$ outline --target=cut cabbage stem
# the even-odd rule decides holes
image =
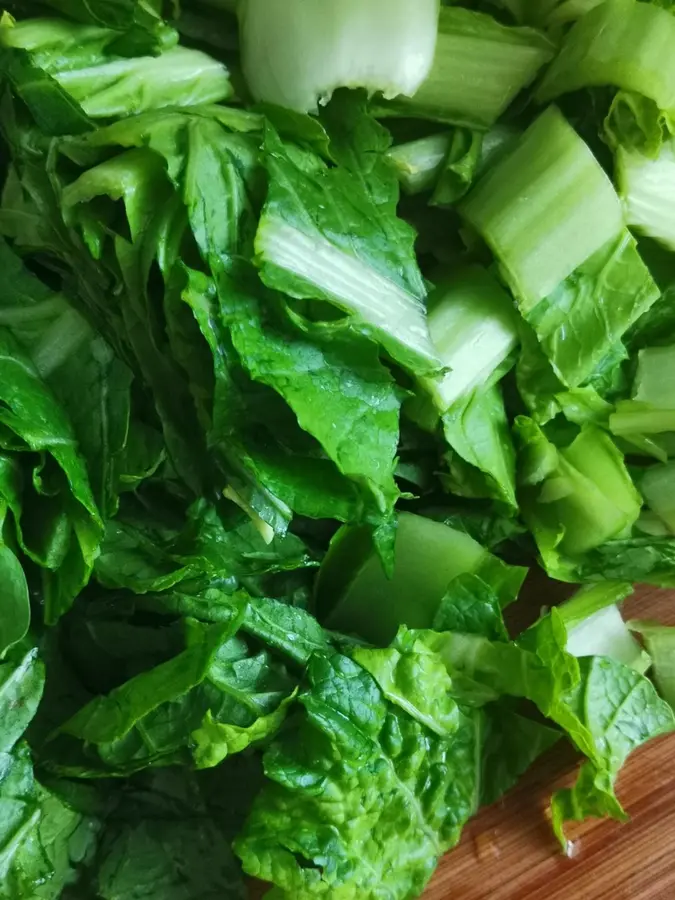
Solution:
[[[237,7],[240,23],[242,62],[247,84],[256,99],[284,106],[300,112],[317,112],[319,104],[328,101],[335,90],[342,87],[364,88],[371,94],[378,92],[389,98],[415,93],[429,73],[433,61],[438,29],[439,0],[331,0],[240,0]]]

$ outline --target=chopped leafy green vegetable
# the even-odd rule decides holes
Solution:
[[[339,0],[326,22],[326,12],[322,7],[295,0],[275,7],[262,0],[240,0],[236,8],[240,19],[244,73],[255,98],[304,112],[316,112],[319,103],[325,103],[338,87],[365,88],[371,93],[378,91],[389,97],[413,94],[427,75],[432,63],[437,31],[438,0],[395,0],[386,4],[379,0],[365,7],[356,0]]]
[[[624,621],[620,605],[638,581],[675,589],[675,233],[671,211],[675,101],[672,3],[629,0],[361,1],[165,0],[11,0],[0,22],[0,651],[0,896],[9,900],[245,900],[247,874],[271,882],[274,900],[410,900],[421,895],[437,864],[481,806],[499,800],[543,753],[565,739],[584,757],[576,783],[552,797],[552,827],[565,848],[565,822],[599,815],[626,818],[614,787],[625,758],[647,740],[674,730],[671,627]],[[560,607],[540,608],[560,592],[541,582],[505,620],[537,552],[548,577],[581,585]],[[516,637],[513,623],[528,619],[528,598],[542,617]]]
[[[666,144],[660,149],[657,159],[651,159],[638,151],[625,149],[621,146],[617,151],[617,179],[620,195],[624,201],[627,224],[639,232],[660,241],[670,249],[675,249],[675,226],[672,213],[672,200],[675,187],[675,157],[671,144]]]
[[[627,624],[631,629],[639,634],[643,639],[653,664],[654,679],[662,697],[670,704],[671,708],[675,708],[675,628],[658,624],[654,622],[638,621],[632,621]]]
[[[556,723],[587,758],[573,788],[556,792],[552,802],[553,827],[562,844],[566,846],[563,828],[566,820],[580,820],[588,816],[606,815],[625,820],[625,814],[614,792],[614,782],[628,755],[644,741],[675,729],[675,718],[647,678],[613,658],[604,656],[585,656],[577,660],[565,650],[568,636],[563,618],[555,609],[513,643],[492,642],[482,636],[447,633],[427,635],[426,642],[441,654],[451,675],[460,673],[495,693],[525,698],[534,703],[542,714]]]
[[[256,257],[264,283],[293,297],[330,301],[349,313],[360,330],[367,330],[396,360],[420,373],[441,367],[428,332],[424,308],[426,289],[412,250],[413,234],[410,228],[394,215],[398,192],[395,176],[381,155],[389,143],[385,131],[362,111],[352,112],[345,103],[346,119],[339,120],[334,106],[328,123],[343,165],[330,169],[318,158],[304,156],[297,160],[270,129],[265,137],[266,165],[269,176],[269,191],[255,240]],[[346,216],[354,225],[349,235],[340,227]],[[354,135],[360,135],[361,145],[353,145]],[[361,221],[358,229],[354,215]]]
[[[675,35],[675,20],[669,12],[655,5],[634,0],[609,0],[594,8],[579,20],[567,35],[560,52],[547,72],[537,92],[538,98],[544,103],[566,92],[594,86],[611,85],[641,94],[655,102],[661,110],[672,110],[675,105],[675,64],[668,49]]]
[[[584,383],[633,323],[655,302],[660,292],[637,252],[635,241],[623,227],[620,203],[607,176],[588,148],[554,106],[549,108],[530,126],[511,153],[487,172],[462,205],[463,215],[493,249],[514,292],[521,313],[533,328],[543,351],[560,381],[571,388]],[[522,204],[523,191],[527,191],[528,204]]]
[[[457,7],[442,7],[438,24],[438,37],[433,64],[427,76],[412,97],[393,101],[390,108],[397,113],[461,125],[484,130],[490,127],[511,103],[520,91],[532,82],[543,65],[553,57],[554,46],[545,35],[533,29],[506,27],[487,14]]]
[[[591,425],[586,425],[569,446],[560,448],[549,442],[541,429],[528,419],[521,417],[515,422],[520,444],[519,479],[522,486],[522,502],[523,513],[532,531],[546,567],[555,571],[559,555],[576,558],[614,538],[623,537],[637,519],[641,505],[641,499],[627,471],[623,456],[606,433]]]
[[[643,674],[651,667],[651,660],[632,636],[624,621],[618,606],[632,591],[631,585],[608,582],[600,584],[587,586],[579,590],[574,596],[558,608],[568,632],[566,651],[577,657],[602,656],[614,659]]]
[[[304,710],[302,720],[266,752],[265,769],[270,781],[255,803],[250,818],[234,846],[248,873],[277,884],[280,897],[304,898],[331,891],[374,898],[385,886],[392,898],[420,895],[441,853],[458,840],[462,827],[478,805],[481,713],[474,710],[458,716],[452,738],[436,736],[392,703],[367,671],[345,656],[315,657],[309,668],[310,687],[299,697]],[[299,814],[308,827],[298,830],[296,823]],[[393,862],[404,858],[410,862],[403,868]],[[399,822],[392,840],[391,821]],[[318,779],[324,788],[315,790]]]
[[[106,119],[173,105],[194,106],[229,99],[233,93],[227,70],[222,64],[200,51],[181,47],[174,47],[159,55],[126,57],[114,51],[119,36],[114,30],[49,19],[33,19],[16,23],[5,20],[0,26],[0,47],[26,51],[30,60],[49,76],[71,97],[79,104],[86,116]]]
[[[401,624],[416,628],[431,627],[445,593],[456,578],[466,573],[476,574],[493,588],[504,606],[515,598],[527,571],[521,568],[509,566],[488,552],[469,535],[427,518],[403,513],[398,518],[395,541],[395,558],[392,576],[388,578],[368,530],[364,528],[346,528],[337,534],[322,565],[317,582],[317,599],[320,616],[332,628],[345,632],[358,634],[380,645],[390,643]]]
[[[472,391],[488,382],[515,348],[518,342],[517,317],[510,298],[496,280],[485,270],[473,267],[438,278],[435,292],[429,298],[429,329],[444,366],[449,370],[445,375],[435,379],[426,379],[421,382],[431,396],[440,413],[444,413],[458,400],[466,398]]]

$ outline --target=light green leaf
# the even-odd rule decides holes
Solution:
[[[338,655],[313,657],[309,667],[309,687],[299,698],[306,710],[302,720],[274,743],[264,756],[268,782],[254,805],[249,820],[234,846],[248,874],[276,883],[279,898],[306,900],[320,893],[336,893],[345,898],[375,900],[385,889],[392,900],[401,900],[421,893],[443,851],[457,842],[463,825],[477,807],[479,786],[477,766],[483,717],[477,710],[462,716],[453,739],[439,738],[395,706],[388,704],[373,678],[354,661]]]

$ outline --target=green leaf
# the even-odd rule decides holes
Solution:
[[[153,611],[158,608],[165,612],[198,619],[204,622],[229,622],[239,611],[242,601],[246,607],[240,628],[269,647],[282,653],[298,664],[305,665],[314,653],[328,652],[330,645],[328,634],[307,610],[270,598],[228,593],[218,586],[199,587],[192,593],[188,592],[188,585],[182,585],[169,592],[165,592],[149,599],[150,607]]]
[[[623,455],[606,433],[591,425],[585,425],[572,443],[565,447],[556,448],[533,422],[525,417],[517,417],[515,427],[520,444],[519,457],[519,479],[522,485],[521,502],[524,517],[534,536],[546,567],[552,575],[560,556],[574,559],[615,538],[622,537],[638,518],[642,501],[627,471]],[[632,580],[619,577],[613,580]]]
[[[323,116],[338,165],[330,169],[317,157],[298,157],[268,128],[265,139],[265,162],[269,178],[269,190],[255,241],[256,260],[264,283],[295,298],[329,301],[347,312],[355,328],[372,336],[399,362],[417,372],[434,370],[440,365],[428,334],[424,305],[426,290],[412,250],[413,233],[409,226],[395,216],[398,193],[396,178],[383,156],[389,144],[386,132],[364,112],[362,103],[341,96],[336,98]],[[348,235],[343,223],[350,222]]]
[[[187,900],[194,897],[214,898],[219,896],[223,900],[245,900],[246,891],[226,836],[216,824],[205,816],[192,814],[189,819],[179,820],[151,818],[118,826],[105,843],[95,877],[95,890],[100,900]]]
[[[185,762],[191,757],[198,768],[217,765],[228,755],[245,749],[250,743],[270,736],[281,726],[296,683],[263,652],[252,654],[245,643],[234,636],[242,617],[241,612],[224,625],[193,625],[188,633],[188,647],[176,657],[134,677],[105,696],[98,696],[59,728],[62,750],[56,749],[53,765],[58,771],[73,774],[105,774],[106,770],[126,774],[151,766]],[[72,764],[64,735],[84,743],[85,754],[93,758],[90,764]]]
[[[478,575],[467,573],[457,576],[450,584],[448,590],[439,607],[433,622],[434,631],[450,631],[483,636],[491,640],[509,640],[502,613],[502,607],[499,597],[492,587]]]
[[[166,590],[186,578],[197,574],[197,568],[189,562],[183,564],[172,556],[170,549],[147,528],[139,527],[140,523],[125,522],[122,518],[112,520],[107,524],[100,554],[96,562],[95,573],[97,580],[107,588],[126,588],[138,593],[156,590]]]
[[[393,478],[398,438],[400,395],[389,373],[379,361],[376,348],[367,342],[338,336],[326,339],[312,338],[283,324],[279,310],[274,318],[274,297],[258,298],[242,291],[232,278],[220,277],[218,287],[221,307],[235,347],[245,367],[254,379],[267,384],[281,394],[296,415],[301,428],[313,435],[345,476],[369,489],[376,510],[382,515],[390,512],[398,494]]]
[[[515,785],[519,779],[539,757],[555,746],[562,736],[560,731],[519,714],[505,701],[488,704],[484,709],[486,726],[484,740],[481,791],[481,805],[493,804]]]
[[[3,599],[0,611],[0,658],[3,657],[8,648],[22,640],[25,636],[30,625],[31,615],[29,593],[25,575],[21,564],[14,553],[6,546],[0,544],[0,570],[3,587]]]
[[[674,105],[675,65],[668,49],[671,41],[675,38],[675,20],[671,14],[655,5],[628,0],[612,0],[599,5],[580,20],[568,33],[559,54],[547,72],[537,92],[538,99],[545,102],[565,93],[587,87],[610,85],[639,93],[653,100],[661,110],[671,110]]]
[[[35,714],[43,692],[45,676],[44,666],[38,657],[37,650],[33,649],[15,661],[6,661],[0,664],[0,753],[9,754],[22,736]]]
[[[113,59],[85,69],[71,69],[55,73],[53,77],[62,88],[80,104],[84,113],[93,119],[109,119],[172,106],[194,106],[231,100],[233,90],[227,70],[223,64],[200,51],[183,47],[175,47],[157,57],[140,57],[129,59]]]
[[[672,568],[675,560],[675,540],[668,536],[664,537],[642,535],[638,532],[633,536],[609,541],[590,551],[578,560],[563,561],[558,565],[551,565],[551,576],[574,582],[605,580],[624,580],[636,583],[646,583],[664,587],[675,587],[675,579]]]
[[[79,793],[77,789],[60,791],[61,784],[56,782],[49,791],[30,778],[30,758],[26,747],[22,745],[14,752],[14,773],[0,789],[0,804],[11,808],[12,800],[18,801],[28,816],[10,851],[10,858],[3,860],[8,867],[0,883],[8,900],[20,900],[27,895],[39,900],[57,900],[68,886],[77,882],[83,868],[92,861],[102,825],[95,816],[71,802],[71,796]],[[10,795],[15,791],[18,773],[22,773],[20,794]]]
[[[120,54],[129,55],[148,53],[154,54],[175,43],[177,35],[161,18],[162,3],[130,0],[47,0],[46,5],[56,10],[63,15],[84,23],[113,29],[119,33],[117,44]]]
[[[563,826],[566,820],[578,821],[588,816],[609,815],[623,819],[627,818],[614,794],[613,783],[619,771],[632,751],[650,739],[673,730],[675,726],[675,718],[669,707],[659,699],[653,686],[646,678],[609,658],[584,658],[579,661],[581,677],[578,686],[566,697],[566,703],[591,734],[595,751],[593,758],[583,766],[574,788],[556,792],[552,804],[554,831],[566,848]]]
[[[464,507],[430,510],[427,514],[432,518],[442,521],[450,527],[468,534],[488,549],[493,551],[501,545],[517,539],[524,532],[524,526],[517,520],[506,516],[493,509],[481,509],[473,505],[469,508]]]
[[[86,468],[79,454],[71,426],[62,409],[12,335],[6,329],[0,329],[0,395],[4,408],[0,414],[0,421],[7,432],[19,440],[19,447],[42,455],[33,475],[34,498],[14,494],[5,498],[12,508],[21,546],[34,560],[44,567],[45,620],[52,625],[65,612],[89,578],[101,537],[101,521],[93,498]],[[53,470],[49,458],[57,464]],[[35,516],[42,520],[37,526]]]
[[[80,814],[56,794],[46,790],[35,780],[29,747],[21,738],[34,716],[42,697],[45,679],[45,668],[35,649],[31,649],[22,657],[14,656],[0,665],[0,889],[6,900],[20,900],[28,896],[41,900],[57,900],[64,886],[76,878],[75,868],[93,852],[98,826],[91,818]]]
[[[637,250],[637,244],[627,231],[617,239],[610,241],[581,265],[526,316],[536,333],[541,346],[556,374],[564,384],[574,387],[587,381],[629,328],[646,312],[659,297],[659,291]]]
[[[440,737],[449,737],[457,730],[461,715],[458,707],[452,696],[452,683],[440,658],[415,639],[413,634],[403,626],[399,631],[392,647],[380,650],[376,649],[356,648],[351,657],[373,676],[385,698]]]
[[[477,389],[466,398],[455,403],[442,417],[443,434],[451,450],[446,455],[450,476],[444,476],[444,480],[451,491],[459,496],[492,498],[500,501],[513,510],[517,509],[516,489],[516,457],[500,387],[496,384],[486,389]]]
[[[279,731],[288,713],[288,709],[294,698],[294,694],[283,700],[275,710],[256,719],[252,725],[246,726],[217,722],[209,709],[199,729],[192,732],[191,737],[194,742],[193,755],[196,769],[209,768],[220,765],[224,759],[269,739]]]
[[[373,678],[353,660],[337,655],[313,657],[309,667],[309,687],[299,698],[305,709],[304,718],[265,753],[265,769],[268,780],[234,846],[248,874],[276,883],[279,897],[301,899],[335,891],[346,897],[375,898],[385,889],[390,897],[403,899],[421,893],[443,851],[458,841],[462,826],[478,805],[479,775],[476,765],[482,718],[479,712],[462,715],[456,735],[447,741],[432,734],[398,707],[388,704]]]
[[[61,731],[78,737],[89,743],[97,744],[108,743],[125,736],[142,718],[162,704],[184,694],[204,679],[220,645],[232,635],[236,627],[213,626],[205,641],[189,647],[177,657],[149,672],[141,674],[107,696],[97,698],[62,726]]]
[[[566,819],[598,814],[624,818],[623,810],[614,793],[614,782],[628,755],[647,740],[675,729],[675,717],[666,703],[659,698],[651,682],[639,673],[608,657],[588,656],[577,660],[566,652],[567,630],[559,613],[555,609],[512,643],[491,642],[483,637],[451,633],[427,635],[426,643],[442,655],[451,676],[462,674],[500,695],[525,698],[535,703],[541,713],[561,727],[576,746],[588,759],[582,768],[575,789],[554,795],[553,817],[556,834],[566,847],[562,828]]]
[[[119,34],[116,30],[52,19],[31,19],[0,26],[0,45],[25,52],[35,72],[42,72],[45,86],[51,78],[78,104],[85,117],[109,119],[169,106],[188,106],[219,102],[231,98],[233,91],[225,66],[201,51],[182,47],[167,48],[162,54],[124,56],[119,45]]]
[[[0,241],[0,263],[5,273],[5,289],[0,300],[0,323],[9,330],[30,357],[37,370],[61,403],[72,425],[81,452],[85,458],[93,493],[98,507],[105,517],[116,510],[118,489],[115,471],[117,458],[123,451],[127,440],[131,410],[131,372],[64,297],[51,291],[28,271],[4,241]]]
[[[314,565],[305,545],[299,538],[291,534],[275,538],[269,543],[262,537],[255,523],[232,503],[221,503],[217,507],[198,500],[189,510],[182,531],[172,531],[163,520],[164,511],[160,506],[149,515],[147,508],[142,515],[124,511],[107,525],[105,538],[96,565],[96,578],[106,587],[127,589],[139,594],[166,590],[190,578],[205,574],[224,579],[240,579],[273,572],[283,572]]]
[[[47,135],[81,134],[90,130],[94,126],[78,104],[62,89],[54,79],[31,61],[29,54],[21,50],[9,50],[0,46],[0,71],[5,79],[12,85],[13,90],[29,110],[40,130]]]
[[[247,606],[242,627],[247,632],[261,640],[267,645],[284,653],[300,664],[306,664],[314,653],[326,652],[329,646],[328,637],[311,614],[302,609],[289,606],[280,602],[263,598],[251,598]]]

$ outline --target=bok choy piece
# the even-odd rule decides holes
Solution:
[[[516,598],[527,570],[504,564],[467,534],[430,519],[402,512],[398,518],[393,576],[388,578],[373,544],[371,533],[367,528],[347,527],[338,532],[322,565],[317,584],[318,612],[331,628],[358,635],[379,645],[388,644],[402,624],[417,628],[431,628],[444,595],[455,578],[466,573],[476,574],[490,585],[504,605]]]
[[[566,36],[560,52],[548,70],[537,92],[537,98],[542,102],[547,102],[563,94],[586,88],[609,86],[621,89],[614,101],[606,124],[611,141],[627,142],[642,149],[659,145],[659,137],[671,128],[670,114],[675,108],[675,59],[672,48],[675,37],[675,19],[670,11],[657,5],[636,0],[606,0],[580,18]]]
[[[490,127],[523,89],[532,82],[543,65],[551,59],[555,51],[554,46],[546,36],[532,29],[506,27],[487,14],[455,7],[441,9],[437,47],[433,64],[427,77],[411,99],[399,98],[385,108],[392,112],[461,125],[484,130]]]
[[[560,557],[576,557],[630,531],[640,512],[642,500],[631,479],[624,462],[623,456],[606,433],[591,425],[584,426],[571,444],[559,448],[549,441],[542,430],[530,419],[519,417],[515,424],[520,446],[519,459],[519,474],[523,515],[533,534],[546,567],[564,580],[575,580],[563,577],[557,569]]]
[[[445,456],[449,472],[442,476],[446,487],[459,496],[494,498],[513,508],[517,506],[515,492],[515,457],[500,387],[496,383],[513,364],[513,353],[518,343],[518,316],[511,299],[492,274],[475,265],[441,277],[430,297],[429,329],[442,361],[449,371],[435,378],[420,379],[421,390],[430,398],[428,402],[442,418],[443,435],[449,448]]]
[[[610,428],[615,435],[623,437],[631,437],[637,435],[661,435],[675,431],[675,344],[661,347],[649,347],[639,352],[637,372],[633,388],[633,399],[619,401],[609,419]]]
[[[656,622],[640,621],[632,621],[628,623],[630,628],[642,637],[653,663],[653,679],[662,697],[675,710],[675,627],[661,625]]]
[[[430,295],[428,320],[431,337],[448,372],[434,379],[423,379],[422,384],[431,396],[439,412],[444,413],[459,399],[467,395],[475,388],[486,384],[518,344],[518,317],[510,297],[494,277],[486,270],[474,265],[439,279],[435,291]]]
[[[387,155],[396,172],[403,191],[407,194],[413,195],[434,190],[429,203],[434,206],[451,206],[466,194],[477,177],[500,156],[506,152],[518,136],[518,132],[511,126],[498,124],[488,132],[484,132],[458,127],[451,131],[431,135],[392,147]]]
[[[553,828],[563,847],[567,847],[564,825],[568,820],[581,821],[587,817],[610,816],[622,821],[626,815],[614,791],[616,779],[628,756],[649,738],[672,731],[675,724],[672,712],[658,696],[651,682],[640,672],[630,668],[614,656],[587,655],[577,658],[568,651],[569,635],[563,609],[554,608],[512,642],[491,639],[477,631],[403,632],[396,640],[399,645],[406,639],[434,650],[443,660],[455,686],[471,686],[474,703],[480,689],[488,699],[504,695],[526,699],[535,704],[541,714],[557,725],[585,759],[575,784],[554,794],[551,807]],[[588,615],[595,606],[612,596],[619,597],[626,591],[624,585],[614,585],[596,596],[592,590],[572,599],[570,613],[574,618]]]
[[[557,608],[567,630],[567,652],[577,657],[602,656],[613,659],[643,674],[651,667],[651,659],[632,635],[620,612],[619,605],[634,592],[632,586],[626,583],[605,582],[600,584],[584,586],[570,599]]]
[[[31,19],[16,23],[5,14],[0,25],[0,46],[10,51],[25,51],[32,64],[54,79],[61,88],[80,105],[84,113],[94,119],[123,116],[171,106],[185,107],[218,102],[232,97],[233,90],[227,69],[224,65],[201,51],[184,47],[173,47],[158,56],[123,57],[114,51],[119,36],[114,30],[50,19]]]
[[[488,384],[488,386],[476,388],[471,394],[455,403],[442,417],[443,435],[449,448],[444,457],[448,467],[448,473],[441,473],[441,479],[445,487],[458,496],[493,499],[505,504],[511,510],[517,509],[515,474],[515,452],[500,384]]]
[[[547,102],[563,94],[584,88],[609,85],[638,93],[653,100],[661,110],[675,109],[675,58],[671,52],[675,35],[675,20],[668,11],[655,5],[634,0],[607,0],[582,17],[569,32],[559,53],[546,73],[537,93],[537,98],[542,102]]]
[[[327,301],[346,312],[354,326],[380,344],[399,363],[417,374],[429,374],[442,368],[429,334],[425,304],[427,290],[414,253],[414,231],[395,214],[399,195],[397,179],[384,155],[390,144],[389,134],[346,94],[336,97],[322,117],[332,142],[331,151],[337,164],[329,167],[320,157],[307,153],[301,156],[268,127],[264,147],[269,182],[267,198],[255,237],[256,263],[267,286],[295,298]],[[345,231],[345,221],[350,221],[350,231]]]
[[[675,462],[662,463],[649,467],[639,480],[639,485],[646,502],[650,508],[666,526],[670,534],[675,534]]]
[[[451,148],[454,136],[449,132],[444,132],[392,147],[386,154],[396,172],[403,190],[406,194],[413,195],[422,193],[433,188],[443,168]]]
[[[414,94],[428,74],[432,64],[437,35],[438,0],[378,0],[368,3],[357,0],[340,0],[327,6],[322,0],[287,0],[283,4],[272,0],[241,0],[238,5],[243,66],[248,86],[255,98],[302,112],[317,112],[319,104],[325,104],[339,87],[364,88],[370,93],[382,92],[386,98]]]
[[[550,107],[531,125],[513,150],[486,173],[462,204],[463,215],[493,249],[522,314],[534,330],[540,345],[560,382],[572,388],[584,383],[642,313],[659,297],[659,290],[638,253],[635,240],[625,229],[620,202],[611,183],[588,147],[556,108]]]
[[[658,241],[670,250],[675,250],[675,146],[670,140],[662,146],[657,157],[653,159],[635,149],[618,146],[616,153],[616,164],[618,191],[624,203],[627,224],[635,230]]]

